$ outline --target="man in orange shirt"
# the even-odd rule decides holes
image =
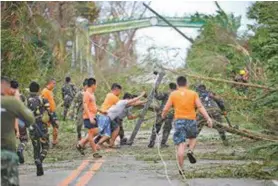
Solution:
[[[168,112],[173,105],[174,109],[174,124],[175,130],[173,138],[174,142],[177,147],[177,155],[179,167],[179,174],[184,175],[183,165],[184,163],[184,153],[186,146],[185,141],[189,138],[189,149],[187,155],[189,159],[190,163],[196,163],[196,159],[193,155],[193,150],[196,144],[197,131],[196,114],[196,107],[207,121],[209,127],[212,128],[212,121],[207,112],[202,104],[200,99],[197,93],[191,90],[187,89],[187,81],[185,77],[181,76],[177,78],[178,90],[172,92],[169,97],[167,102],[162,112],[162,118],[165,118]]]
[[[122,88],[119,84],[115,83],[113,83],[111,88],[111,92],[110,92],[107,94],[105,99],[101,107],[101,111],[105,113],[107,112],[110,107],[116,104],[119,100],[119,96],[121,93]]]
[[[53,135],[53,139],[52,144],[55,145],[58,143],[58,125],[57,116],[55,112],[56,108],[56,104],[54,100],[53,91],[54,87],[55,89],[56,81],[54,79],[50,79],[47,84],[46,88],[43,89],[41,93],[41,96],[49,102],[50,106],[50,110],[51,118],[50,122],[53,128],[53,132],[52,135]]]
[[[97,108],[96,101],[94,94],[95,91],[97,86],[96,84],[96,80],[93,78],[89,78],[87,82],[87,88],[83,95],[83,109],[84,107],[83,115],[84,127],[88,129],[88,133],[86,137],[80,140],[76,147],[79,152],[83,155],[84,155],[84,153],[83,149],[87,142],[89,142],[93,151],[93,157],[96,158],[101,158],[102,156],[97,153],[97,146],[94,141],[94,137],[99,134],[102,136],[99,142],[100,143],[101,143],[109,139],[111,135],[110,122],[110,120],[108,116],[102,115],[96,115],[98,110]]]
[[[109,109],[119,101],[119,96],[121,93],[122,88],[121,85],[117,84],[118,83],[113,83],[111,88],[111,92],[107,94],[105,99],[101,107],[101,111],[103,114],[107,114],[108,109]],[[119,124],[115,122],[111,122],[111,133],[112,131],[111,138],[112,143],[117,137],[119,133],[120,129]],[[97,142],[99,138],[97,138],[96,140]],[[110,142],[110,146],[113,146],[111,144]]]

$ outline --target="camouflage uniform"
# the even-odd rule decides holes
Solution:
[[[156,138],[157,135],[160,131],[162,126],[163,125],[163,133],[161,143],[163,145],[165,145],[167,141],[172,128],[172,124],[173,118],[174,117],[173,112],[170,111],[165,119],[162,119],[161,115],[161,111],[162,111],[168,99],[169,95],[169,93],[155,93],[155,97],[156,99],[161,101],[161,104],[158,110],[157,112],[156,110],[156,122],[153,127],[152,132],[150,139],[150,145],[148,146],[152,147],[154,145]],[[163,124],[164,123],[164,126]]]
[[[15,186],[19,185],[18,172],[18,156],[14,153],[10,151],[2,150],[1,151],[1,180],[2,186]]]
[[[35,163],[37,166],[42,164],[42,163],[46,156],[49,148],[49,138],[47,122],[43,122],[43,117],[44,113],[50,116],[49,106],[49,102],[45,99],[44,99],[35,93],[30,93],[30,97],[28,98],[27,103],[28,108],[33,111],[36,121],[35,120],[35,125],[29,130],[30,136],[32,142],[34,153],[34,157]]]
[[[19,137],[20,142],[17,149],[17,153],[19,157],[19,161],[20,163],[24,163],[23,152],[24,151],[26,146],[28,142],[28,136],[27,129],[25,124],[22,120],[18,119],[19,129],[20,136]],[[21,94],[20,93],[20,98],[23,103],[25,103],[26,98]]]
[[[216,122],[222,123],[222,114],[221,110],[223,110],[224,112],[225,109],[223,101],[219,99],[212,96],[210,96],[214,94],[206,90],[203,91],[198,91],[200,98],[202,103],[206,109],[209,115],[212,119],[218,121]],[[202,129],[207,123],[206,121],[200,113],[197,116],[198,134],[200,133]],[[225,129],[217,127],[214,125],[213,124],[213,128],[215,128],[218,132],[224,144],[228,143],[226,141]]]
[[[71,113],[74,118],[75,122],[76,120],[76,125],[77,135],[78,139],[81,139],[81,132],[83,124],[83,116],[82,118],[83,112],[83,90],[80,90],[75,96],[71,105],[70,113]]]
[[[236,89],[237,89],[238,93],[242,94],[246,94],[248,90],[248,87],[247,86],[239,85],[235,85]],[[234,79],[234,81],[242,83],[248,83],[247,79],[245,79],[245,77],[241,75],[237,75]]]
[[[64,121],[67,115],[67,113],[71,105],[71,103],[73,100],[77,91],[74,85],[70,83],[65,83],[62,88],[62,97],[64,101],[64,113],[63,115],[64,119],[63,117]]]
[[[16,152],[16,139],[15,135],[14,128],[15,119],[18,118],[24,121],[27,127],[34,123],[34,117],[31,111],[24,106],[24,104],[12,96],[3,96],[2,94],[1,99],[1,185],[6,186],[15,186],[19,185],[18,172],[18,157],[15,152]]]

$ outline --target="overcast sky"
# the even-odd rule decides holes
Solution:
[[[146,54],[146,50],[149,46],[153,46],[175,48],[179,48],[179,54],[174,57],[170,57],[171,64],[168,65],[177,67],[183,65],[186,54],[188,48],[190,48],[190,43],[175,31],[171,28],[152,27],[138,30],[136,35],[137,43],[136,48],[139,54]],[[199,1],[198,2],[194,1],[190,2],[191,1],[154,1],[149,5],[159,13],[164,16],[178,16],[191,15],[197,12],[207,14],[215,14],[217,9],[214,2],[204,1],[205,2]],[[239,30],[241,32],[245,31],[247,23],[252,23],[252,21],[246,18],[246,13],[248,8],[253,2],[247,1],[223,1],[219,3],[223,10],[227,13],[234,13],[235,16],[241,16],[242,20],[241,21],[242,25]],[[187,28],[180,28],[185,34],[191,37],[195,38],[198,34],[197,29]],[[149,11],[146,15],[152,15]]]

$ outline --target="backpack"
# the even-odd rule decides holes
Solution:
[[[46,123],[50,121],[50,117],[46,107],[45,104],[46,106],[47,101],[42,98],[43,97],[37,96],[32,96],[28,98],[27,103],[28,108],[33,111],[35,118],[41,118],[41,121],[44,123]]]

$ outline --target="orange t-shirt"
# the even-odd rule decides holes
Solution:
[[[47,88],[44,88],[41,93],[42,97],[48,100],[48,101],[50,105],[50,110],[51,112],[55,112],[56,108],[56,104],[54,100],[53,92]]]
[[[112,93],[108,93],[106,96],[106,97],[101,107],[101,111],[106,112],[110,107],[114,105],[119,101],[119,97],[115,95]]]
[[[83,119],[88,119],[94,117],[95,117],[95,116],[97,112],[97,107],[95,98],[94,94],[87,91],[83,94],[83,105],[85,105],[86,104],[88,108],[89,113],[86,112],[84,108],[83,113]]]
[[[166,105],[171,103],[173,105],[174,109],[174,118],[177,119],[184,119],[195,120],[196,118],[196,107],[195,102],[198,97],[198,94],[195,92],[191,90],[189,90],[185,88],[179,88],[179,89],[171,93],[167,102]]]

